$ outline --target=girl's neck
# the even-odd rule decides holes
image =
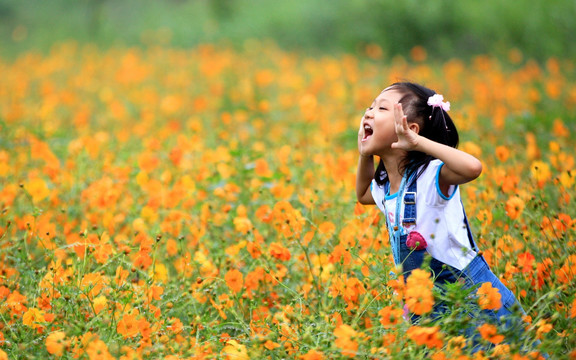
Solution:
[[[390,185],[390,194],[396,193],[399,189],[404,174],[399,171],[400,167],[400,163],[403,157],[394,156],[392,157],[382,157],[381,160],[383,161],[387,174]]]

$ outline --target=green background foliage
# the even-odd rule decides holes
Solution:
[[[416,45],[424,46],[434,58],[468,57],[479,54],[503,54],[511,48],[517,48],[530,58],[543,59],[551,56],[568,57],[576,55],[576,48],[571,45],[570,35],[576,33],[576,2],[568,0],[537,1],[521,0],[506,2],[496,0],[474,1],[363,0],[337,1],[307,0],[281,1],[257,0],[169,0],[160,1],[144,0],[0,0],[0,34],[4,40],[0,47],[5,56],[30,49],[47,50],[53,43],[73,39],[83,42],[89,41],[105,47],[115,45],[166,45],[189,47],[208,42],[224,42],[228,44],[241,44],[248,38],[271,39],[285,48],[317,52],[356,52],[367,44],[378,44],[387,56],[404,55]]]

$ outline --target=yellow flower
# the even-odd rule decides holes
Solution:
[[[226,360],[248,360],[249,358],[246,347],[235,340],[230,340],[222,350],[222,354]]]
[[[104,295],[100,295],[94,299],[94,305],[93,303],[95,313],[98,314],[104,309],[106,308],[107,304],[107,300],[105,296]]]
[[[531,163],[530,169],[532,177],[536,180],[538,187],[542,188],[545,183],[551,179],[551,174],[550,167],[548,164],[541,161],[535,161]]]
[[[29,181],[25,184],[25,188],[32,198],[33,202],[38,202],[46,198],[50,193],[50,191],[45,181],[39,178],[34,178]]]

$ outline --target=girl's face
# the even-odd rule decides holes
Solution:
[[[387,88],[379,94],[369,108],[365,112],[362,122],[362,126],[363,134],[360,142],[361,149],[361,153],[368,155],[380,155],[391,150],[391,144],[397,141],[397,136],[395,130],[394,105],[398,103],[403,95],[395,89]]]

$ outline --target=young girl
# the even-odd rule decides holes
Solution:
[[[496,311],[485,311],[495,320],[502,321],[500,317],[510,314],[515,306],[519,306],[514,295],[493,273],[475,245],[461,201],[458,185],[474,180],[481,174],[482,164],[478,159],[456,148],[459,139],[457,131],[448,113],[450,104],[432,90],[417,84],[404,82],[393,84],[381,92],[364,114],[358,134],[359,159],[356,183],[357,200],[363,204],[376,204],[385,215],[395,263],[402,266],[405,278],[409,277],[411,271],[422,266],[425,254],[430,257],[430,268],[435,284],[440,288],[447,283],[463,282],[468,289],[489,282],[500,291],[502,307]],[[381,159],[374,174],[374,154]],[[435,313],[446,311],[442,306],[435,306]]]

